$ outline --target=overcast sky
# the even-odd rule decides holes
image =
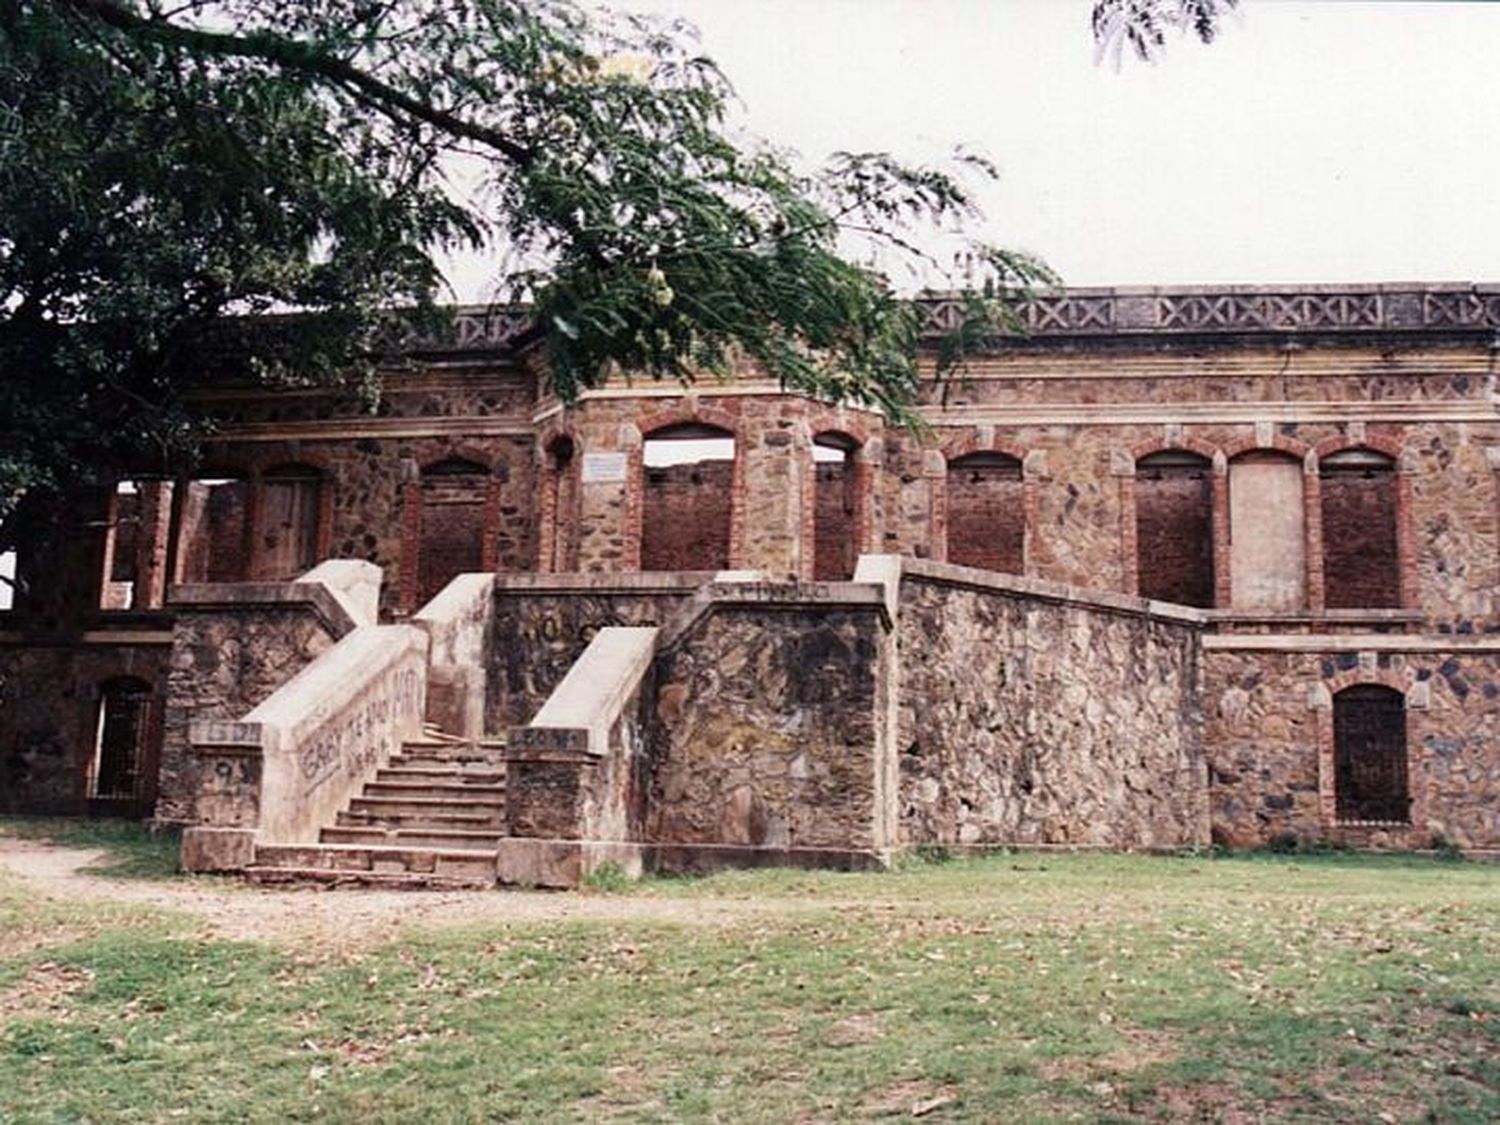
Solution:
[[[1500,280],[1500,3],[1246,0],[1212,47],[1177,39],[1155,65],[1096,66],[1088,28],[1089,0],[634,0],[610,5],[686,16],[739,90],[744,127],[816,162],[835,149],[885,149],[913,159],[933,158],[962,142],[996,160],[1003,178],[984,190],[990,240],[1039,253],[1073,285]],[[466,270],[463,296],[475,297],[476,275]]]

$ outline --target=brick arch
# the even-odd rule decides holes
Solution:
[[[806,410],[804,417],[810,433],[815,438],[818,434],[831,432],[842,434],[850,438],[860,450],[868,445],[871,435],[868,427],[857,419],[852,417],[845,411],[832,409],[825,406],[816,406]]]
[[[940,449],[946,462],[950,463],[963,457],[978,453],[996,453],[1010,458],[1023,465],[1023,478],[1025,474],[1026,451],[993,437],[988,443],[981,442],[980,436],[970,431],[944,438],[940,444]]]
[[[1321,681],[1331,697],[1350,687],[1374,685],[1388,687],[1406,696],[1417,682],[1416,669],[1398,671],[1388,668],[1366,669],[1358,667],[1337,672]]]
[[[636,429],[643,442],[656,432],[671,426],[686,424],[700,424],[726,430],[736,440],[736,460],[739,460],[740,444],[743,439],[740,419],[734,414],[719,407],[697,403],[683,403],[645,416],[636,421]]]
[[[1305,463],[1311,450],[1308,444],[1276,432],[1272,437],[1269,445],[1260,443],[1254,436],[1233,439],[1223,446],[1223,451],[1227,459],[1231,461],[1247,453],[1262,452],[1280,452]]]
[[[1405,444],[1401,439],[1382,434],[1367,434],[1358,441],[1346,435],[1333,435],[1317,443],[1312,450],[1314,457],[1319,461],[1334,454],[1347,451],[1363,449],[1378,453],[1391,459],[1399,470],[1402,463],[1402,457],[1405,450]]]
[[[500,454],[484,450],[472,444],[460,442],[433,452],[417,461],[418,475],[424,475],[432,468],[446,461],[455,460],[467,461],[479,465],[487,474],[494,475],[501,466]]]
[[[1196,438],[1183,437],[1173,441],[1157,438],[1141,442],[1132,447],[1130,451],[1132,466],[1145,458],[1156,454],[1170,452],[1185,452],[1204,458],[1213,468],[1217,465],[1216,456],[1220,451],[1219,447]]]

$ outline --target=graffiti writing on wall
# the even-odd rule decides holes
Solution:
[[[297,750],[298,766],[310,792],[337,776],[356,779],[368,771],[380,758],[383,751],[396,749],[403,731],[421,719],[421,683],[417,670],[409,666],[391,670],[348,706],[337,713]]]

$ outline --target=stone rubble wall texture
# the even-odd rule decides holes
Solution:
[[[737,845],[775,850],[828,849],[844,852],[873,852],[889,844],[876,836],[879,729],[885,718],[878,689],[888,637],[875,605],[797,607],[726,603],[717,606],[658,655],[650,748],[650,782],[646,836],[655,845]]]
[[[1290,839],[1307,842],[1328,840],[1385,846],[1428,846],[1437,838],[1465,848],[1500,847],[1500,764],[1494,749],[1500,734],[1500,654],[1428,653],[1375,653],[1373,671],[1363,672],[1359,654],[1276,653],[1212,651],[1205,654],[1206,741],[1209,748],[1209,792],[1216,840],[1235,847],[1253,847]],[[1407,691],[1407,751],[1425,817],[1415,817],[1410,830],[1350,831],[1328,822],[1320,809],[1319,732],[1320,713],[1310,704],[1316,689],[1350,682],[1387,682]],[[1425,708],[1413,704],[1413,685],[1422,685],[1429,696]]]
[[[190,822],[202,781],[187,733],[190,723],[214,720],[231,721],[240,719],[334,644],[336,639],[315,612],[305,606],[244,605],[219,609],[193,609],[178,613],[167,671],[165,716],[156,820],[166,824]]]
[[[612,587],[606,582],[584,582],[575,587],[555,589],[496,588],[487,650],[489,663],[485,729],[498,732],[530,721],[600,629],[609,626],[661,626],[673,618],[694,594],[697,583],[690,580],[657,587]]]
[[[156,702],[152,719],[160,727],[170,645],[160,644],[113,644],[82,647],[70,642],[0,649],[0,812],[77,815],[87,810],[86,782],[97,731],[100,690],[105,681],[118,677],[131,677],[152,685]]]
[[[1059,844],[1127,848],[1195,846],[1207,843],[1202,720],[1199,709],[1197,626],[1085,605],[1056,604],[984,585],[985,576],[975,573],[976,583],[902,576],[898,630],[900,678],[899,722],[901,843],[908,845]]]

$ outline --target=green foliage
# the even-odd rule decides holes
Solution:
[[[1126,47],[1141,61],[1152,61],[1164,50],[1169,30],[1193,35],[1204,43],[1211,43],[1217,36],[1224,16],[1238,7],[1239,0],[1095,0],[1092,12],[1092,26],[1099,58],[1110,57],[1117,67]]]
[[[951,265],[917,248],[917,229],[973,225],[980,217],[962,175],[993,176],[985,161],[962,157],[956,170],[907,167],[884,153],[841,153],[817,174],[804,174],[772,148],[731,138],[723,120],[732,89],[682,25],[588,13],[567,0],[0,0],[0,365],[1,519],[20,498],[123,473],[169,472],[191,459],[205,427],[183,392],[206,381],[369,383],[385,341],[416,323],[428,332],[438,325],[435,250],[454,243],[490,247],[509,267],[507,297],[534,303],[557,391],[566,399],[622,369],[685,381],[753,360],[789,388],[907,416],[916,391],[917,314],[881,272],[855,262],[861,252],[897,260],[928,284],[974,283],[965,343],[944,352],[944,366],[957,366],[977,335],[1012,323],[1003,295],[1054,278],[1036,259],[968,242]],[[480,190],[465,190],[459,173],[478,170]]]

